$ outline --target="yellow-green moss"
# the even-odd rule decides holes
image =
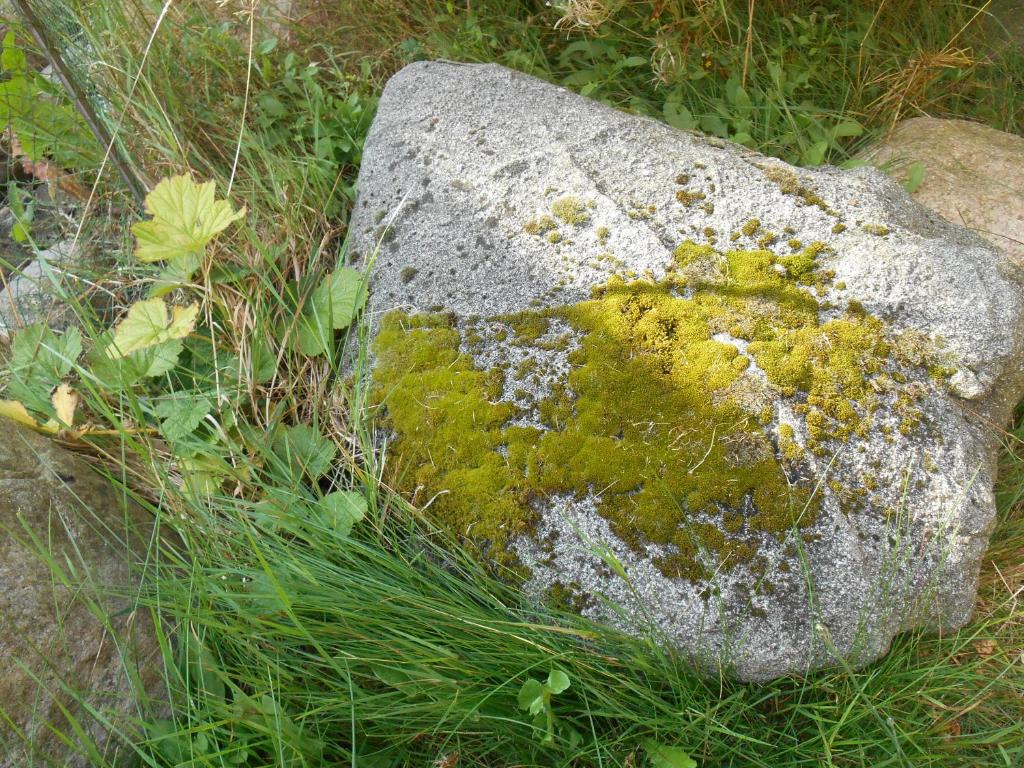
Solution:
[[[602,225],[597,227],[595,231],[598,241],[601,245],[605,245],[610,235],[610,229],[606,226]]]
[[[687,207],[691,207],[694,203],[702,201],[706,199],[706,195],[702,192],[693,192],[681,189],[676,191],[675,196],[678,202]]]
[[[847,229],[846,225],[840,222],[835,224],[834,224],[831,230],[833,234],[840,234]]]
[[[870,234],[880,237],[884,237],[891,233],[890,232],[889,228],[881,225],[870,223],[865,223],[861,225],[862,229]]]
[[[657,210],[656,205],[647,205],[639,204],[634,202],[629,205],[627,212],[627,216],[633,220],[649,220]]]
[[[550,215],[542,215],[527,222],[523,227],[524,231],[528,234],[539,236],[547,233],[557,228],[557,223]]]
[[[552,244],[557,244],[563,239],[561,234],[556,230],[548,233],[546,237],[547,241]]]
[[[585,204],[576,197],[571,195],[565,195],[555,200],[551,206],[551,211],[554,216],[565,223],[573,225],[579,225],[587,222],[590,218],[586,208]]]
[[[441,523],[502,562],[515,563],[508,547],[513,538],[530,535],[537,502],[554,496],[597,497],[597,509],[621,539],[641,554],[649,544],[662,545],[666,553],[655,561],[663,573],[696,581],[756,559],[760,534],[781,535],[814,522],[819,507],[808,472],[799,470],[808,454],[870,430],[887,387],[898,386],[886,373],[894,358],[886,324],[863,312],[821,320],[814,290],[829,279],[818,259],[827,249],[819,242],[785,258],[764,249],[722,251],[689,241],[676,248],[673,267],[662,280],[612,278],[587,300],[571,305],[502,316],[486,321],[511,330],[509,343],[543,352],[568,349],[569,334],[547,340],[553,321],[570,328],[579,345],[567,353],[571,368],[565,381],[548,383],[545,396],[529,404],[501,400],[506,380],[540,382],[532,356],[511,370],[482,371],[471,356],[459,351],[464,338],[450,316],[387,315],[375,343],[374,400],[386,406],[385,424],[394,432],[391,482],[431,504],[430,513]],[[793,410],[804,419],[803,445],[788,423],[772,428],[772,403],[793,397]],[[917,394],[899,390],[897,410],[908,431],[918,428]],[[544,428],[511,425],[528,408]],[[765,376],[747,375],[754,363]]]
[[[800,461],[804,456],[804,451],[795,438],[795,431],[790,424],[783,423],[778,426],[778,439],[779,451],[784,458],[792,462]]]
[[[742,234],[748,237],[752,237],[757,233],[761,226],[760,220],[755,218],[747,221],[741,228]]]
[[[835,215],[835,213],[819,194],[816,190],[802,183],[796,173],[786,168],[778,166],[761,167],[762,172],[767,179],[775,184],[783,194],[794,196],[798,198],[806,205],[813,205],[830,214]]]

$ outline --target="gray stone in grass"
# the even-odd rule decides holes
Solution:
[[[980,564],[995,518],[993,487],[1000,430],[1024,390],[1024,295],[1020,268],[978,236],[926,210],[874,168],[801,170],[735,145],[620,112],[539,80],[500,67],[430,62],[407,66],[388,83],[364,151],[351,230],[352,255],[374,260],[368,309],[375,330],[386,312],[450,312],[445,324],[458,331],[460,360],[499,375],[500,387],[487,395],[512,407],[511,423],[546,434],[566,427],[537,421],[537,403],[549,402],[554,380],[566,388],[573,418],[588,407],[575,351],[587,336],[577,327],[567,343],[529,348],[506,315],[577,305],[616,275],[627,284],[639,275],[668,286],[673,298],[726,302],[730,290],[751,289],[732,274],[767,249],[771,268],[817,303],[814,333],[826,322],[873,323],[890,343],[891,356],[863,369],[864,391],[877,390],[836,421],[799,386],[788,392],[764,371],[770,362],[727,328],[707,335],[750,363],[736,382],[762,395],[760,430],[787,482],[813,490],[821,510],[811,526],[759,533],[751,494],[736,508],[688,508],[686,498],[668,499],[663,514],[681,529],[742,519],[738,532],[721,530],[722,539],[756,547],[756,556],[736,564],[704,545],[713,535],[696,538],[695,578],[669,575],[658,563],[680,553],[678,539],[640,539],[612,520],[645,486],[613,497],[621,507],[608,507],[608,488],[592,486],[537,491],[527,469],[500,496],[522,502],[529,529],[510,534],[505,546],[529,572],[524,588],[540,596],[555,585],[587,614],[634,632],[653,630],[703,668],[758,681],[846,661],[862,665],[883,655],[895,634],[909,629],[952,630],[972,617]],[[387,421],[403,394],[424,395],[420,372],[381,381],[385,348],[378,346],[375,361],[393,465],[400,466],[459,413],[440,390],[420,402],[422,425]],[[406,471],[404,489],[438,516],[465,487],[429,466],[445,457],[436,452]],[[509,463],[507,424],[488,452],[466,460],[465,472]],[[674,260],[682,242],[706,243],[711,237],[720,253],[742,248],[745,255]],[[810,242],[823,244],[805,285],[787,257]],[[508,377],[525,350],[540,359],[540,375],[513,388]],[[707,423],[709,457],[729,449]],[[582,203],[581,216],[555,214],[567,199]],[[487,550],[469,525],[455,531]],[[824,336],[814,336],[813,354],[826,356]],[[654,467],[648,483],[672,483]],[[865,427],[841,440],[843,423]],[[793,339],[772,325],[768,337]]]
[[[0,332],[10,333],[20,328],[42,321],[55,329],[68,325],[70,309],[60,301],[60,292],[69,288],[73,280],[67,270],[77,262],[77,250],[69,239],[38,252],[32,260],[7,274],[0,285]]]
[[[152,517],[124,499],[82,459],[40,435],[0,417],[0,665],[5,672],[0,680],[0,768],[20,768],[31,765],[92,766],[82,741],[62,713],[65,708],[74,714],[97,749],[114,766],[133,756],[129,747],[110,737],[108,728],[87,713],[93,707],[115,729],[131,734],[145,693],[161,694],[160,651],[146,612],[132,610],[133,567],[143,559],[153,527]]]

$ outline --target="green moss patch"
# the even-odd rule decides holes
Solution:
[[[660,544],[656,565],[667,575],[697,582],[746,563],[758,569],[761,537],[810,526],[820,511],[808,462],[815,453],[827,457],[840,440],[868,434],[882,405],[896,409],[908,431],[919,427],[922,385],[901,387],[891,373],[898,368],[907,380],[927,380],[927,355],[908,363],[886,323],[860,310],[822,316],[817,294],[826,289],[832,275],[819,264],[826,247],[818,242],[786,257],[763,249],[723,251],[688,241],[677,248],[673,267],[662,280],[613,278],[582,303],[463,323],[448,315],[387,315],[375,342],[374,401],[382,406],[383,424],[393,431],[391,481],[413,495],[441,523],[502,562],[515,563],[509,545],[516,537],[530,536],[538,504],[553,496],[591,497],[616,534],[639,553]],[[534,368],[480,367],[465,341],[483,332],[541,354],[565,354],[569,375],[531,402],[523,401]],[[795,426],[778,418],[781,401],[800,423]],[[567,335],[552,337],[555,322],[579,341],[570,348]],[[539,416],[539,426],[522,426],[526,410]],[[508,378],[519,395],[503,398]]]

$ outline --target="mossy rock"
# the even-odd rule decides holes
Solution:
[[[928,215],[877,171],[803,170],[613,110],[501,67],[423,63],[403,69],[388,85],[366,147],[352,229],[354,253],[369,257],[378,243],[371,211],[397,208],[392,233],[376,256],[369,304],[375,327],[371,386],[380,430],[390,435],[389,479],[482,556],[520,576],[524,590],[640,633],[655,628],[704,668],[722,667],[745,679],[761,679],[831,663],[837,652],[857,664],[879,657],[900,628],[955,628],[971,615],[979,561],[993,517],[992,470],[999,426],[1022,391],[1022,291],[1020,277],[1004,257],[966,231]],[[408,268],[416,269],[415,293],[400,278]]]

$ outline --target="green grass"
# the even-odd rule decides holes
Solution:
[[[84,439],[112,476],[178,534],[151,551],[134,603],[162,617],[168,699],[140,709],[139,721],[119,728],[122,751],[145,765],[246,766],[645,766],[645,740],[680,747],[707,766],[1015,766],[1024,763],[1024,610],[1018,600],[1024,577],[1024,425],[1007,434],[996,528],[972,625],[948,636],[900,635],[887,657],[862,670],[838,669],[757,686],[697,677],[655,639],[637,640],[553,609],[531,606],[377,481],[382,460],[359,390],[342,365],[345,340],[319,358],[298,354],[286,341],[297,289],[314,284],[343,258],[344,227],[365,132],[384,78],[405,61],[427,56],[504,63],[579,90],[611,104],[732,139],[799,163],[842,162],[901,117],[926,111],[975,119],[1020,133],[1024,58],[1016,51],[956,53],[979,39],[972,8],[960,3],[901,2],[882,5],[854,3],[754,2],[560,4],[479,2],[454,4],[375,0],[301,5],[301,21],[276,43],[248,17],[208,3],[177,2],[161,17],[159,2],[74,0],[42,5],[53,31],[103,63],[78,74],[105,98],[106,112],[138,175],[149,184],[187,168],[249,208],[246,222],[218,239],[206,268],[174,299],[201,302],[205,330],[190,341],[179,367],[162,378],[114,390],[96,380],[86,360],[74,367],[83,418],[114,432]],[[117,269],[93,283],[93,302],[76,302],[87,339],[96,339],[157,274],[133,261],[129,224],[139,216],[109,165],[71,169],[95,188],[81,238],[108,244]],[[327,474],[300,472],[266,438],[288,424],[315,424],[337,456]],[[172,391],[210,398],[217,406],[195,431],[179,441],[155,440],[143,428],[160,428],[156,407]],[[552,697],[553,744],[516,699],[527,679],[546,680],[552,669],[566,672],[571,687]],[[351,535],[342,536],[317,513],[326,493],[355,488],[368,499],[369,513]],[[225,481],[213,495],[194,492],[199,467],[216,466]],[[260,361],[272,360],[272,376],[259,376]]]

